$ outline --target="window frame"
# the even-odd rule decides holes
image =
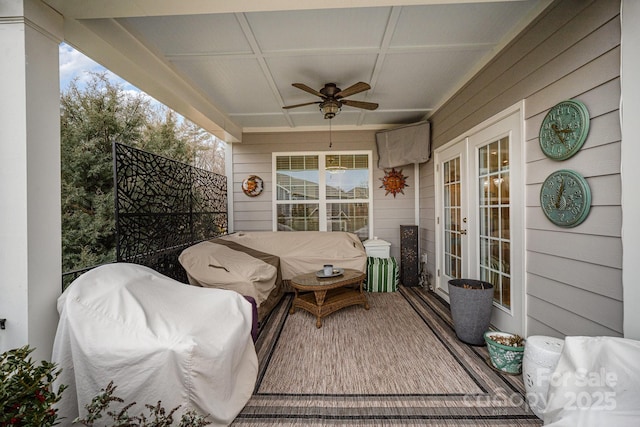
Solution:
[[[278,205],[283,204],[318,204],[319,231],[327,231],[328,220],[327,217],[327,204],[334,203],[368,203],[368,234],[370,239],[373,234],[373,167],[372,163],[373,159],[373,154],[372,150],[345,150],[343,151],[330,151],[272,152],[272,231],[278,231],[278,216],[277,218]],[[364,199],[327,199],[326,194],[326,156],[339,156],[341,155],[367,155],[368,169],[368,198]],[[319,188],[318,200],[277,200],[278,191],[277,182],[277,157],[288,157],[289,156],[318,156],[319,180],[318,184]]]

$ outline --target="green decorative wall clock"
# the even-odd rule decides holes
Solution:
[[[557,104],[550,109],[543,120],[540,128],[539,137],[540,146],[544,154],[548,157],[554,160],[565,160],[571,157],[578,152],[586,140],[589,130],[589,114],[587,108],[582,102],[574,100],[567,100]]]
[[[574,171],[570,170],[559,170],[552,173],[547,177],[542,185],[540,193],[540,201],[542,210],[548,219],[555,224],[562,227],[575,227],[584,221],[589,213],[591,202],[591,195],[590,188],[586,180],[581,175]]]

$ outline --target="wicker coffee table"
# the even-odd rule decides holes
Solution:
[[[290,283],[296,293],[289,313],[294,314],[296,308],[301,308],[316,316],[316,328],[322,327],[322,318],[344,307],[362,304],[367,311],[369,306],[366,296],[363,292],[363,282],[365,274],[357,270],[345,269],[343,274],[334,277],[324,278],[318,277],[315,272],[301,275],[292,278]]]

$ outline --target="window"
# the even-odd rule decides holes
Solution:
[[[372,172],[369,167],[371,163],[371,152],[352,152],[306,153],[273,153],[275,207],[274,229],[282,231],[345,231],[355,233],[363,240],[369,238],[371,221],[371,198]]]

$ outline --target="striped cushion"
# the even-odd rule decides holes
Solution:
[[[367,257],[367,276],[365,280],[365,287],[368,292],[394,292],[398,290],[399,276],[399,271],[395,258],[387,258]]]

